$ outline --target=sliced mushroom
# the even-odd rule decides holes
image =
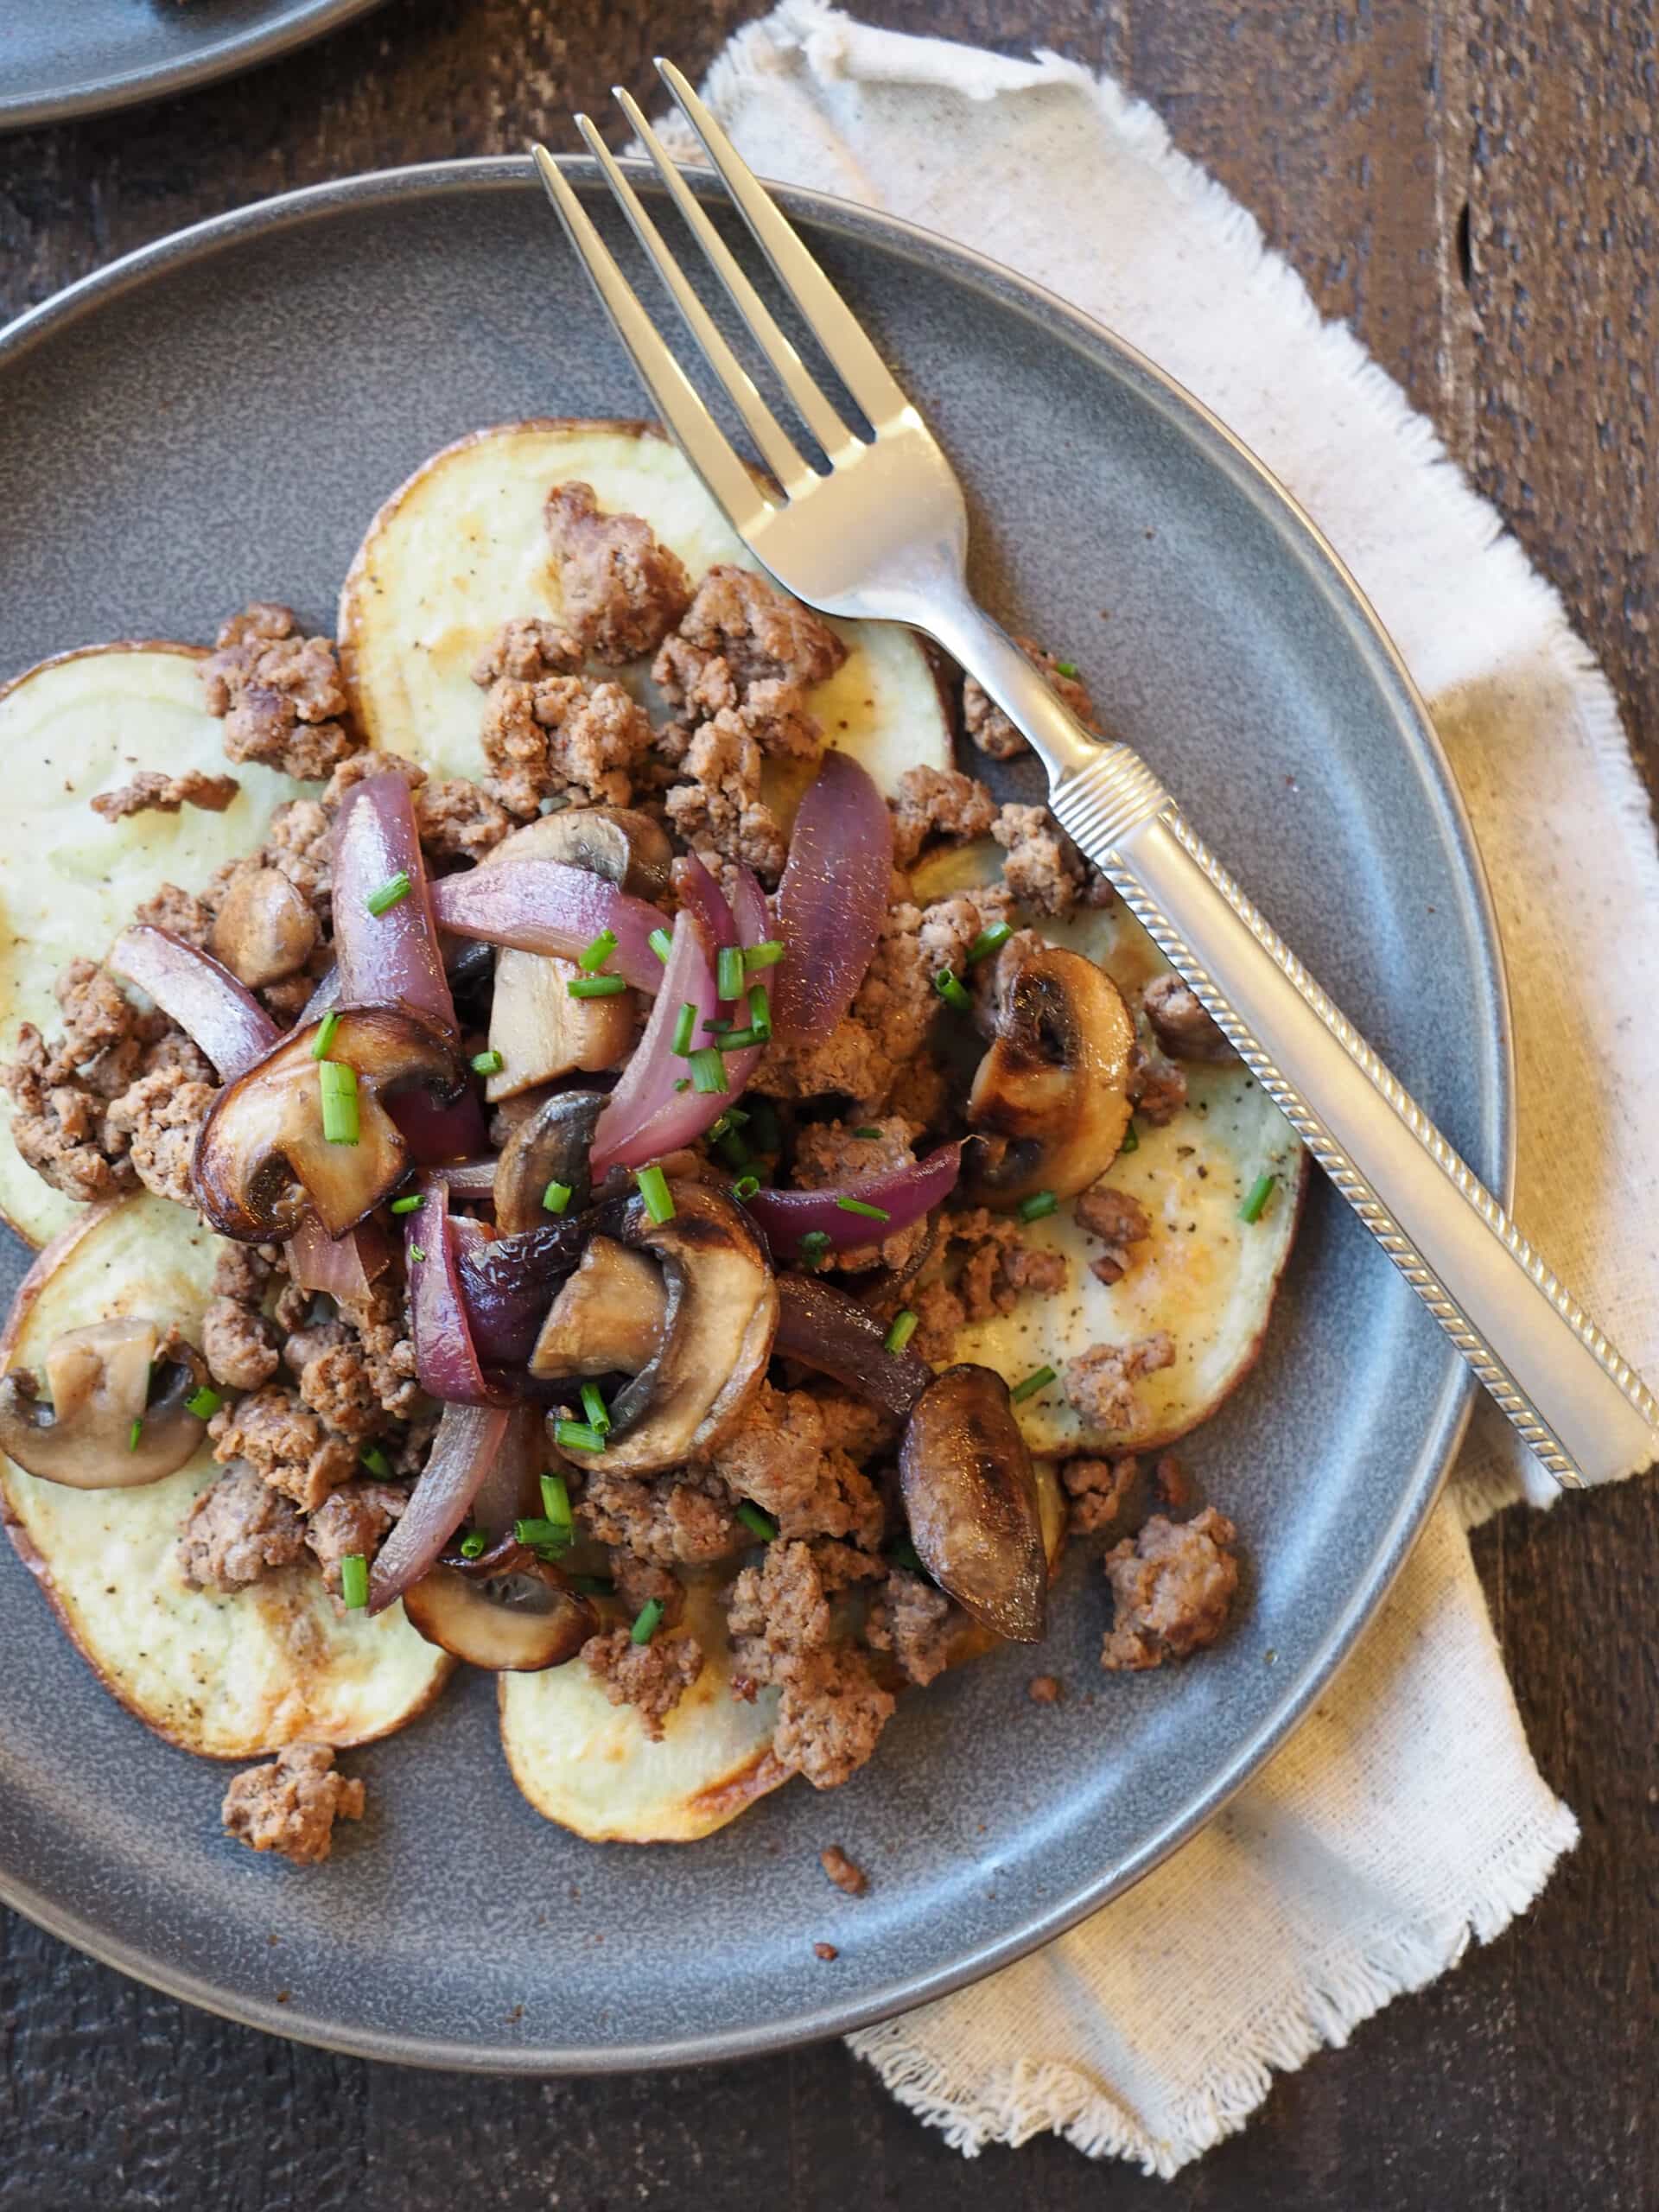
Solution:
[[[315,1054],[319,1023],[296,1031],[219,1095],[201,1129],[192,1169],[196,1198],[212,1226],[231,1238],[256,1242],[291,1234],[309,1204],[330,1236],[339,1237],[361,1220],[401,1179],[410,1161],[407,1145],[381,1101],[394,1090],[423,1084],[441,1100],[458,1096],[466,1078],[454,1049],[434,1026],[402,1008],[357,1007],[340,1012],[326,1056],[356,1073],[356,1141],[330,1141],[324,1135],[320,1066]]]
[[[24,1370],[0,1378],[0,1448],[29,1473],[67,1486],[87,1490],[135,1487],[161,1480],[187,1463],[200,1446],[207,1425],[186,1403],[208,1382],[201,1353],[150,1319],[124,1316],[67,1332],[53,1342],[44,1357],[49,1402],[39,1398],[35,1376]]]
[[[910,1414],[899,1452],[900,1488],[916,1551],[933,1578],[975,1618],[1005,1638],[1035,1643],[1046,1633],[1048,1570],[1039,1494],[1033,1463],[1013,1411],[1007,1383],[988,1368],[961,1363],[941,1371],[921,1395]]]
[[[318,941],[319,925],[312,906],[285,876],[274,868],[259,868],[235,875],[214,919],[208,949],[244,984],[253,988],[290,976],[302,969]]]
[[[778,1322],[779,1296],[763,1248],[743,1211],[724,1195],[699,1182],[676,1179],[668,1185],[676,1211],[667,1222],[654,1223],[639,1197],[613,1202],[601,1211],[598,1231],[655,1262],[664,1275],[667,1312],[659,1350],[613,1401],[604,1464],[608,1471],[638,1475],[671,1467],[712,1449],[740,1418],[764,1375]]]
[[[656,1357],[677,1303],[678,1286],[671,1291],[659,1264],[606,1236],[595,1234],[588,1242],[578,1268],[563,1283],[543,1323],[529,1364],[532,1373],[546,1378],[588,1377],[611,1373],[637,1375]]]
[[[495,1171],[493,1196],[497,1228],[505,1235],[535,1226],[549,1218],[543,1200],[550,1184],[558,1182],[572,1192],[567,1211],[579,1211],[587,1205],[589,1193],[588,1152],[595,1126],[607,1099],[604,1092],[570,1090],[557,1093],[540,1103],[515,1127],[499,1156]]]
[[[1040,1190],[1064,1200],[1092,1185],[1109,1166],[1122,1145],[1131,1116],[1128,1080],[1135,1031],[1117,985],[1088,958],[1062,948],[1046,947],[1020,965],[1000,1009],[996,1035],[977,1069],[969,1100],[969,1125],[995,1139],[969,1171],[969,1192],[976,1202],[1005,1211]]]
[[[536,1672],[567,1662],[598,1630],[598,1616],[592,1603],[569,1588],[559,1571],[509,1535],[474,1561],[453,1551],[404,1593],[404,1611],[420,1636],[469,1664],[491,1672]]]
[[[597,998],[572,997],[567,986],[580,972],[572,961],[504,947],[497,955],[488,1043],[503,1064],[487,1080],[486,1095],[492,1103],[575,1072],[596,1072],[614,1067],[626,1058],[632,1044],[638,1003],[632,992]],[[483,865],[496,868],[527,857],[586,868],[632,894],[655,902],[666,890],[672,851],[664,831],[647,817],[627,810],[581,809],[539,817],[506,838]]]

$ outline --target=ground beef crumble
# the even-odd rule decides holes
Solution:
[[[1175,1357],[1174,1341],[1167,1332],[1160,1331],[1124,1344],[1096,1344],[1066,1363],[1062,1377],[1063,1392],[1074,1410],[1092,1427],[1117,1433],[1132,1430],[1140,1416],[1141,1407],[1134,1386],[1139,1379],[1172,1366]]]
[[[1172,1454],[1162,1454],[1150,1469],[1139,1455],[1130,1454],[1111,1458],[1078,1457],[1064,1463],[1058,1471],[1069,1500],[1069,1528],[1072,1535],[1103,1535],[1115,1541],[1136,1535],[1158,1504],[1172,1516],[1186,1515],[1197,1504],[1197,1492],[1180,1460]]]
[[[807,1390],[781,1391],[765,1382],[741,1425],[716,1449],[710,1465],[735,1497],[747,1499],[775,1519],[785,1539],[823,1536],[849,1539],[871,1550],[880,1544],[886,1516],[880,1495],[847,1452],[829,1442],[829,1427],[821,1402]]]
[[[277,1383],[269,1383],[233,1404],[221,1407],[208,1423],[215,1456],[222,1464],[244,1459],[266,1483],[292,1500],[302,1511],[312,1512],[355,1471],[356,1449],[349,1439],[331,1432],[294,1392]]]
[[[735,1515],[728,1487],[710,1470],[690,1471],[653,1481],[609,1473],[598,1467],[585,1471],[582,1496],[575,1508],[578,1524],[595,1541],[664,1567],[709,1564],[741,1551],[752,1539]]]
[[[347,1779],[334,1771],[335,1752],[327,1745],[298,1744],[285,1747],[274,1761],[251,1767],[232,1778],[223,1801],[222,1817],[226,1833],[257,1852],[274,1851],[299,1866],[321,1863],[330,1856],[335,1820],[359,1820],[365,1810],[365,1783],[359,1779]]]
[[[149,771],[140,772],[131,781],[116,790],[95,795],[89,803],[94,813],[113,823],[149,810],[175,814],[187,804],[213,813],[226,810],[241,787],[237,779],[228,775],[215,776],[191,768],[176,778]]]
[[[406,1489],[383,1482],[353,1479],[332,1492],[307,1520],[303,1539],[318,1560],[327,1586],[337,1598],[341,1592],[340,1561],[355,1554],[372,1564],[384,1538],[404,1510],[410,1496]]]
[[[694,733],[682,764],[690,780],[672,786],[664,803],[671,823],[683,841],[696,849],[708,843],[725,857],[753,868],[767,884],[776,883],[787,857],[787,842],[780,824],[760,795],[762,758],[760,745],[736,708],[723,708]]]
[[[963,695],[963,726],[968,735],[987,755],[998,760],[1010,759],[1030,749],[1024,737],[971,677],[964,678]],[[1026,655],[1085,727],[1099,734],[1099,726],[1091,699],[1071,664],[1063,663],[1029,638],[1016,639]]]
[[[632,796],[634,770],[652,744],[652,727],[644,711],[620,683],[569,674],[550,674],[531,682],[499,676],[489,683],[480,738],[489,772],[482,788],[510,816],[526,821],[541,812],[544,799],[569,793],[587,804],[627,806]]]
[[[1144,986],[1141,1001],[1153,1032],[1164,1052],[1176,1058],[1221,1063],[1236,1058],[1233,1049],[1190,987],[1177,974],[1166,973],[1154,977]]]
[[[823,1847],[819,1853],[819,1862],[827,1878],[847,1894],[855,1897],[866,1895],[869,1888],[869,1878],[865,1871],[852,1859],[837,1843]]]
[[[963,1617],[945,1593],[918,1574],[894,1568],[871,1605],[866,1620],[865,1637],[873,1648],[891,1654],[907,1681],[923,1686],[931,1681],[949,1666],[955,1636]]]
[[[264,1482],[251,1465],[232,1462],[196,1499],[180,1534],[175,1555],[183,1579],[193,1587],[233,1592],[303,1557],[306,1527],[291,1501]]]
[[[982,783],[958,772],[923,766],[905,770],[891,803],[893,817],[893,857],[898,867],[909,868],[931,839],[940,838],[963,842],[988,835],[998,813],[997,804]]]
[[[1152,1127],[1167,1126],[1187,1103],[1187,1081],[1185,1071],[1157,1052],[1147,1052],[1139,1043],[1132,1049],[1128,1089],[1136,1116]]]
[[[197,1135],[219,1093],[217,1083],[194,1078],[177,1067],[158,1067],[142,1077],[111,1104],[105,1126],[108,1136],[124,1142],[138,1179],[152,1192],[181,1205],[194,1205],[190,1172]]]
[[[750,570],[720,563],[707,571],[676,631],[665,639],[652,669],[653,679],[671,703],[713,713],[721,706],[741,702],[759,683],[780,682],[807,690],[835,674],[846,658],[846,647],[822,618]]]
[[[1187,1522],[1174,1522],[1161,1515],[1153,1516],[1137,1535],[1116,1545],[1103,1562],[1114,1599],[1114,1624],[1103,1642],[1102,1665],[1109,1671],[1140,1671],[1214,1643],[1225,1625],[1239,1580],[1234,1524],[1211,1506]]]
[[[1005,853],[1001,880],[1007,893],[1022,906],[1040,915],[1059,918],[1071,914],[1079,903],[1097,904],[1103,894],[1096,892],[1085,861],[1045,806],[1010,804],[1001,807],[991,826],[991,834]]]
[[[695,1636],[658,1633],[646,1643],[634,1643],[630,1627],[621,1626],[590,1639],[582,1648],[583,1660],[590,1675],[603,1688],[611,1704],[632,1706],[639,1713],[646,1734],[655,1741],[664,1735],[664,1722],[700,1675],[704,1661],[703,1649]]]
[[[601,513],[591,486],[576,480],[556,485],[545,502],[544,518],[559,572],[563,613],[570,630],[597,663],[615,666],[652,654],[686,612],[691,599],[690,580],[677,556],[658,542],[647,524],[636,515]]]
[[[1122,1279],[1132,1263],[1133,1248],[1150,1237],[1152,1224],[1145,1208],[1133,1196],[1100,1181],[1077,1196],[1073,1211],[1076,1222],[1086,1233],[1101,1240],[1105,1249],[1090,1264],[1090,1272],[1103,1283],[1110,1286]]]
[[[868,1655],[835,1637],[830,1600],[842,1588],[886,1573],[882,1563],[840,1542],[779,1541],[769,1544],[761,1565],[744,1569],[732,1587],[729,1613],[735,1679],[778,1687],[781,1699],[772,1750],[781,1764],[819,1788],[836,1786],[868,1761],[894,1707],[894,1697],[877,1682]]]
[[[232,762],[257,761],[302,780],[321,779],[359,743],[344,723],[348,703],[332,640],[301,635],[292,609],[271,603],[255,603],[226,622],[218,632],[217,649],[203,666],[204,688],[209,712],[225,719],[224,748]]]
[[[1027,1685],[1027,1696],[1032,1703],[1050,1707],[1060,1702],[1063,1696],[1063,1685],[1058,1678],[1051,1675],[1042,1675],[1032,1678]]]

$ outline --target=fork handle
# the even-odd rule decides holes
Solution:
[[[1201,1001],[1363,1223],[1398,1268],[1541,1465],[1564,1488],[1613,1480],[1643,1468],[1659,1454],[1659,1402],[1534,1250],[1506,1213],[1210,852],[1147,766],[1128,746],[1099,741],[1080,724],[1007,637],[964,598],[944,613],[936,601],[923,620],[1035,745],[1050,772],[1052,810]]]

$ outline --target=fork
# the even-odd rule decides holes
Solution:
[[[679,69],[659,59],[657,67],[779,283],[868,427],[852,429],[800,359],[633,99],[615,94],[678,212],[828,466],[810,465],[715,324],[636,191],[586,115],[575,119],[613,196],[772,474],[758,483],[646,314],[554,158],[538,143],[533,155],[544,187],[624,345],[681,449],[749,550],[785,589],[823,613],[904,623],[933,638],[974,677],[1031,743],[1048,772],[1051,811],[1142,924],[1544,1467],[1565,1488],[1637,1472],[1659,1454],[1659,1402],[1536,1254],[1513,1222],[1211,853],[1147,763],[1129,747],[1090,734],[967,591],[965,505],[950,464],[849,307]]]

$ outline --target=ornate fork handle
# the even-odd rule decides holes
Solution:
[[[1619,1478],[1659,1457],[1659,1402],[1535,1252],[1501,1206],[1216,860],[1143,760],[1128,746],[1101,743],[1083,728],[1007,638],[964,595],[943,607],[935,598],[918,619],[957,657],[1035,746],[1050,770],[1052,810],[1191,987],[1364,1224],[1391,1258],[1544,1467],[1565,1487]]]

